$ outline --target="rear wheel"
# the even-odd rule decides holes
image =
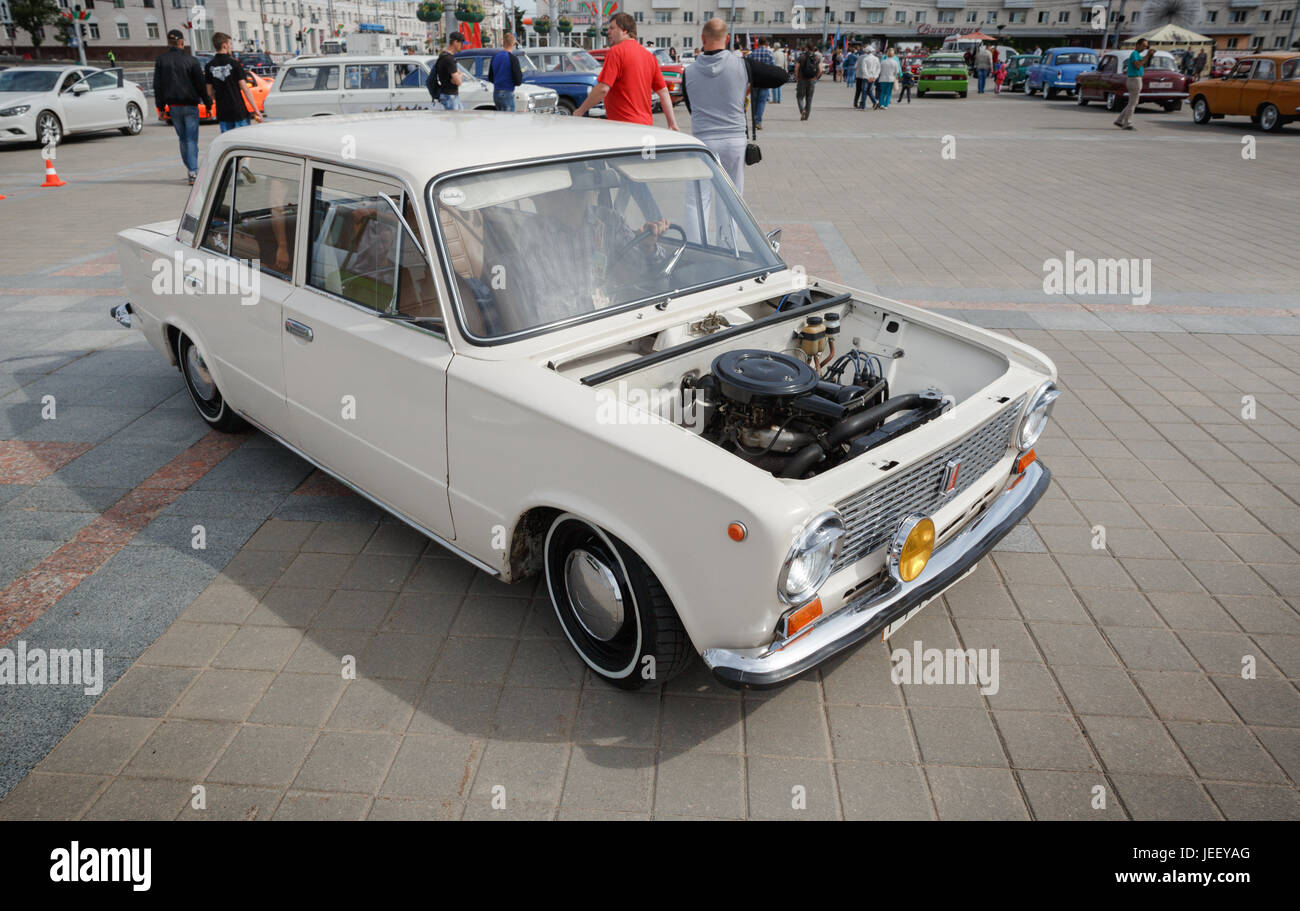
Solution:
[[[229,433],[238,432],[247,426],[245,421],[231,410],[221,394],[201,352],[188,336],[182,334],[178,339],[177,354],[186,385],[192,401],[203,420],[216,430]]]
[[[1212,117],[1212,113],[1205,96],[1198,96],[1194,99],[1192,107],[1194,122],[1198,124],[1205,124],[1209,123]]]
[[[1164,110],[1169,113],[1179,112],[1182,108],[1182,100],[1175,100],[1164,103]]]
[[[552,604],[564,633],[583,661],[607,682],[624,689],[636,689],[651,683],[665,683],[687,666],[692,652],[688,637],[675,610],[654,573],[623,542],[577,516],[566,513],[555,518],[545,538],[544,570]]]
[[[119,129],[125,135],[137,135],[142,131],[143,123],[143,116],[139,107],[134,103],[129,103],[126,110],[127,120],[127,125]]]
[[[1105,106],[1107,111],[1113,112],[1117,112],[1121,110],[1121,106],[1117,94],[1113,92],[1108,92],[1105,96]]]
[[[966,98],[968,93],[964,91],[958,93],[958,97],[962,98]]]
[[[1049,87],[1044,87],[1044,100],[1054,100],[1057,94],[1057,89]]]
[[[1259,126],[1265,131],[1276,131],[1282,126],[1282,122],[1279,110],[1276,106],[1270,103],[1266,103],[1260,108],[1258,118]]]

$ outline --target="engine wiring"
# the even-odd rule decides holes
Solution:
[[[869,385],[884,378],[883,364],[876,355],[869,354],[858,349],[853,349],[833,361],[825,370],[822,378],[842,385],[843,376],[851,363],[853,367],[853,376],[852,385]]]

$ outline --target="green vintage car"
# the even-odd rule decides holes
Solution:
[[[1023,54],[1013,57],[1008,64],[1007,75],[1004,82],[1004,90],[1017,93],[1026,81],[1028,68],[1039,60],[1039,56],[1031,54]]]
[[[937,92],[954,93],[963,98],[967,96],[968,84],[968,72],[964,58],[961,54],[951,53],[935,53],[927,57],[920,69],[918,84],[918,97],[923,97],[929,92]]]

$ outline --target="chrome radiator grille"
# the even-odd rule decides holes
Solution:
[[[945,500],[963,493],[993,467],[1006,453],[1014,425],[1025,400],[1021,397],[974,431],[892,478],[867,488],[838,502],[836,506],[847,527],[842,549],[832,571],[838,571],[886,545],[904,518],[912,513],[933,514]],[[940,490],[948,462],[953,459],[961,459],[957,487],[947,498]]]

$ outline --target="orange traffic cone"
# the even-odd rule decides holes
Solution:
[[[46,165],[45,180],[39,187],[58,187],[63,186],[67,183],[57,175],[54,165],[53,159],[46,159]]]

